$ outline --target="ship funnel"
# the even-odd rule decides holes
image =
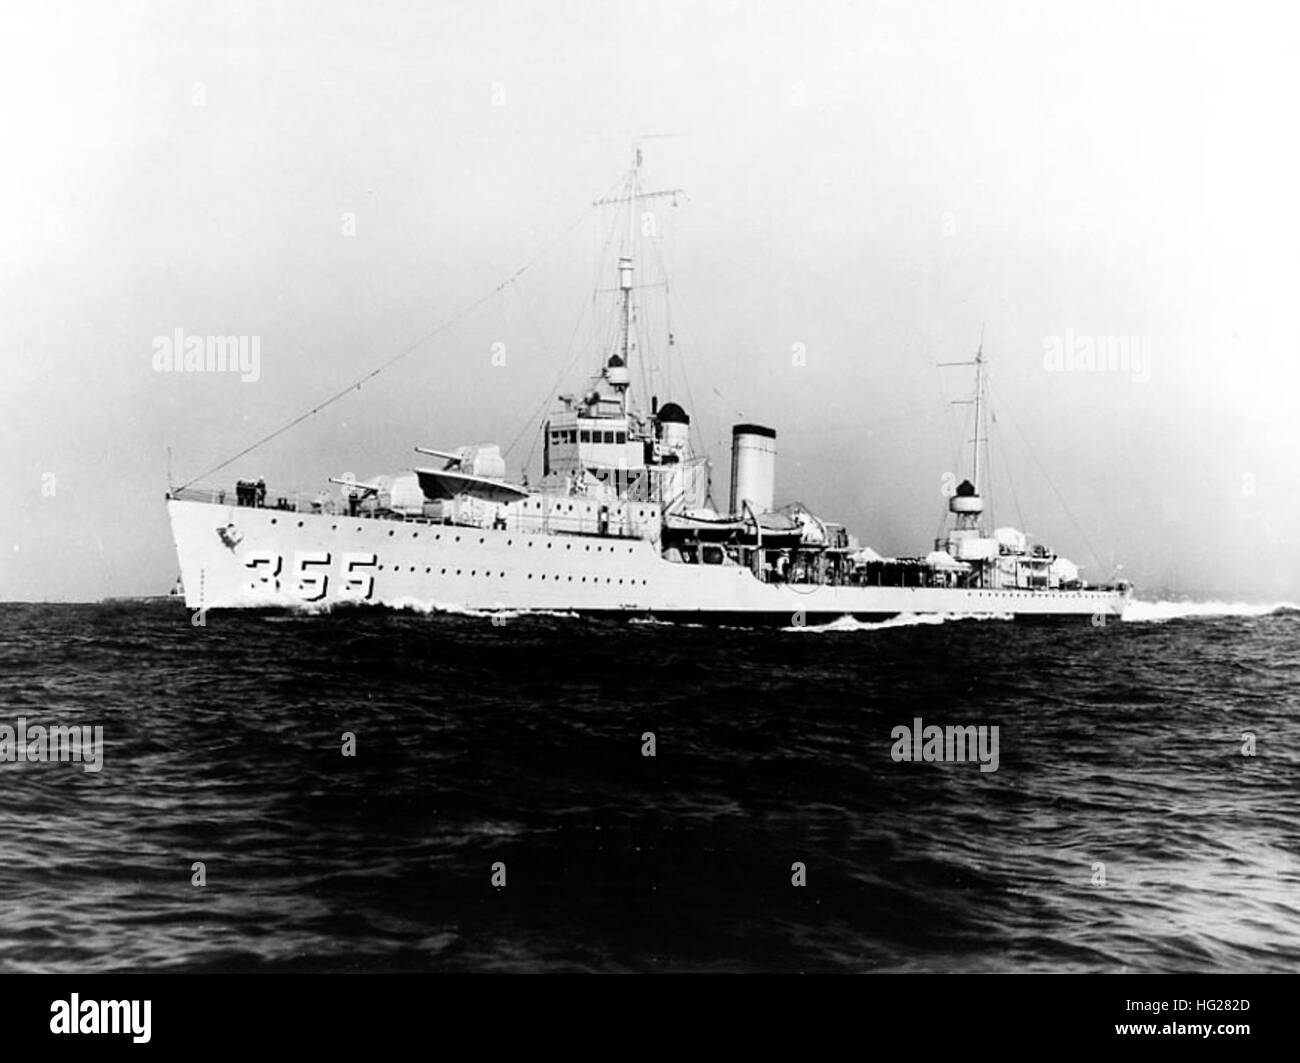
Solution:
[[[684,460],[689,457],[689,429],[690,419],[681,406],[673,402],[667,402],[659,410],[657,416],[661,453],[667,460]]]
[[[771,512],[774,501],[776,434],[773,429],[753,424],[741,424],[733,427],[730,512],[734,515],[742,512],[746,502],[755,513]]]

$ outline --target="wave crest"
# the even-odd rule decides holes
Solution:
[[[1154,623],[1187,618],[1224,617],[1260,617],[1280,612],[1300,610],[1300,606],[1290,602],[1256,603],[1218,601],[1172,601],[1164,600],[1149,602],[1134,598],[1124,609],[1123,622]]]
[[[1015,619],[1011,614],[968,614],[950,613],[938,614],[930,613],[918,614],[904,613],[886,620],[877,622],[859,621],[847,614],[830,623],[818,625],[803,625],[784,627],[782,631],[824,633],[869,631],[920,626],[939,625],[950,622],[970,620],[985,621]]]

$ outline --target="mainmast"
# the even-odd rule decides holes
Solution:
[[[982,326],[980,343],[974,361],[976,369],[976,386],[974,403],[975,411],[975,428],[972,482],[978,493],[979,485],[979,459],[982,428],[981,413],[983,369],[983,360],[982,351],[984,331]]]
[[[973,468],[970,484],[978,491],[979,482],[980,444],[988,440],[982,429],[983,369],[984,364],[983,350],[984,329],[982,325],[979,345],[974,359],[970,361],[936,363],[939,367],[962,366],[974,366],[976,371],[975,394],[973,401],[974,407],[975,436],[971,441],[974,447],[973,458]],[[954,400],[952,404],[957,405],[971,404],[972,400]]]
[[[972,441],[974,449],[971,479],[957,485],[948,502],[948,510],[955,518],[953,527],[946,540],[940,540],[936,545],[936,549],[943,549],[959,563],[974,566],[972,586],[981,586],[997,556],[997,542],[984,537],[981,527],[984,504],[979,492],[980,457],[979,448],[985,437],[981,424],[983,412],[983,375],[984,367],[983,348],[984,330],[982,326],[979,345],[974,360],[939,364],[951,366],[974,366],[976,375],[974,400],[956,400],[954,404],[966,405],[973,403],[975,410],[975,434]]]

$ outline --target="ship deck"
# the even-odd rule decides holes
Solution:
[[[1047,597],[1075,591],[1104,592],[1124,591],[1122,586],[1085,584],[1071,588],[1040,586],[983,586],[969,573],[937,571],[918,558],[892,558],[856,566],[846,564],[846,551],[812,546],[793,551],[803,557],[783,571],[754,564],[753,550],[741,546],[697,543],[695,551],[675,549],[657,551],[664,562],[684,568],[749,569],[759,583],[809,589],[821,587],[985,591],[1005,591]],[[322,492],[267,493],[265,503],[257,504],[222,486],[191,486],[170,490],[168,499],[253,510],[331,516],[351,521],[481,529],[484,525],[435,516],[406,514],[369,507],[340,505],[338,500]],[[603,530],[575,528],[539,528],[516,517],[509,517],[491,529],[522,534],[585,540],[645,541],[640,536],[625,535],[619,525]],[[832,563],[816,563],[818,557],[828,557]]]

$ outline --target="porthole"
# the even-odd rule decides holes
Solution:
[[[271,518],[270,524],[275,525],[277,522],[277,518]]]
[[[395,533],[394,530],[389,530],[388,535],[389,537],[393,537]]]

